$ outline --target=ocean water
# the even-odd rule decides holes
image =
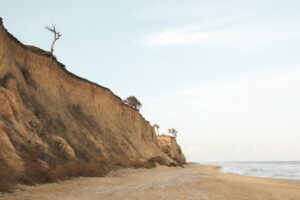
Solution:
[[[297,179],[300,179],[300,161],[271,161],[273,162],[267,161],[260,161],[258,162],[227,162],[213,163],[216,165],[221,166],[221,170],[222,172],[235,174],[247,176],[263,177],[270,178]]]

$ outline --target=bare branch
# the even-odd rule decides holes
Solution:
[[[52,43],[50,49],[50,51],[53,55],[54,49],[54,45],[57,40],[62,36],[62,34],[56,31],[56,29],[55,25],[52,25],[52,27],[46,26],[45,27],[46,29],[53,33],[54,33],[54,39]]]
[[[168,132],[173,135],[173,137],[177,138],[175,137],[177,137],[177,133],[178,133],[176,129],[172,128],[168,129]]]
[[[153,126],[157,131],[158,136],[159,134],[159,130],[160,126],[157,124],[153,124]]]

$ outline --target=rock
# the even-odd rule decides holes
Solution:
[[[179,145],[178,145],[175,137],[166,135],[158,135],[157,137],[159,145],[163,152],[165,153],[171,158],[181,164],[186,164],[186,159],[182,152],[182,151]]]

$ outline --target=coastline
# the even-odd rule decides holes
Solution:
[[[222,171],[222,167],[220,165],[218,171],[221,173],[232,175],[236,175],[244,177],[257,178],[269,179],[280,180],[295,181],[299,181],[300,183],[300,179],[287,178],[269,177],[260,176],[250,175],[244,175],[236,173],[230,172],[226,172]]]
[[[268,178],[272,179],[289,180],[299,180],[300,182],[300,176],[299,161],[251,161],[247,162],[234,162],[212,163],[207,163],[207,165],[215,165],[219,166],[219,171],[228,174],[239,175],[249,177]]]
[[[165,199],[194,199],[217,200],[231,200],[235,199],[240,200],[281,200],[300,199],[300,180],[295,180],[275,179],[269,178],[251,177],[224,173],[219,170],[220,166],[188,164],[184,168],[159,166],[152,169],[121,169],[110,173],[107,177],[99,178],[78,178],[71,180],[56,183],[33,186],[20,186],[13,194],[0,194],[0,200],[43,199],[48,200],[53,199],[68,200],[91,199]]]

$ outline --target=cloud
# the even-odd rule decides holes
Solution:
[[[298,102],[300,97],[297,91],[300,84],[300,69],[287,66],[283,69],[262,70],[254,72],[251,74],[241,74],[224,80],[202,83],[190,83],[178,89],[157,97],[153,97],[146,100],[148,105],[154,105],[148,109],[157,116],[164,116],[168,118],[176,117],[180,124],[188,118],[190,119],[188,126],[194,128],[198,127],[198,120],[204,120],[209,121],[209,119],[216,123],[221,123],[218,125],[225,123],[241,122],[249,120],[253,121],[267,118],[266,123],[273,123],[272,120],[286,119],[297,118],[299,115],[295,112],[300,110]]]
[[[268,135],[273,140],[284,133],[288,133],[293,134],[300,130],[299,125],[291,124],[290,119],[298,119],[300,108],[299,103],[300,97],[297,91],[300,84],[300,69],[295,67],[290,67],[286,66],[286,68],[256,71],[251,74],[239,74],[228,79],[210,82],[192,83],[185,85],[178,89],[157,97],[153,97],[145,101],[148,106],[147,108],[162,122],[162,126],[167,125],[166,120],[180,130],[184,130],[184,135],[188,133],[194,137],[199,137],[199,142],[205,138],[219,138],[229,134],[233,134],[235,140],[241,139],[246,135],[257,135],[264,134],[265,140],[269,140]],[[203,133],[200,138],[197,133]]]
[[[257,72],[228,80],[213,83],[192,85],[174,92],[174,99],[179,99],[184,106],[182,112],[187,109],[191,113],[206,113],[206,116],[213,116],[217,115],[236,116],[243,116],[247,113],[248,117],[262,118],[266,117],[270,119],[274,118],[278,114],[277,118],[280,118],[280,113],[283,112],[287,114],[294,110],[299,110],[300,108],[297,103],[300,97],[296,92],[298,87],[300,84],[300,70],[296,68],[289,69],[288,68],[269,71],[269,70]]]
[[[136,40],[138,44],[149,46],[163,46],[186,45],[202,44],[225,45],[243,45],[266,44],[296,36],[300,34],[300,28],[297,26],[298,22],[289,21],[285,23],[285,21],[268,24],[253,24],[245,22],[245,24],[240,22],[240,18],[236,19],[239,23],[237,24],[232,24],[229,22],[234,22],[234,18],[229,18],[226,20],[217,20],[175,28],[167,29],[163,31],[146,35]]]
[[[274,69],[270,70],[263,70],[257,71],[251,74],[245,74],[241,76],[232,77],[232,78],[228,80],[217,81],[201,85],[196,85],[194,84],[189,87],[177,91],[173,94],[193,98],[202,97],[207,96],[222,97],[235,94],[238,95],[245,93],[252,95],[255,93],[261,95],[265,94],[270,96],[271,92],[282,95],[294,94],[300,84],[300,69],[296,67],[291,67],[285,66],[285,68]],[[265,92],[268,91],[268,93]]]

